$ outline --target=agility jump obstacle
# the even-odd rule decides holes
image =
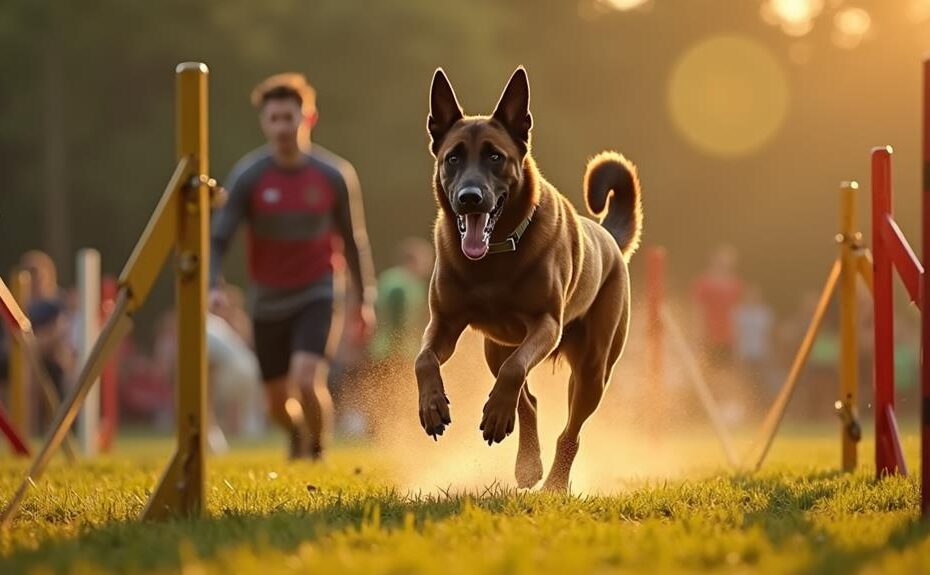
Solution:
[[[875,320],[874,325],[875,464],[877,477],[907,472],[895,416],[894,363],[894,312],[892,277],[896,270],[912,302],[921,313],[920,358],[920,416],[921,454],[920,497],[922,518],[930,517],[930,359],[926,356],[930,349],[930,318],[924,304],[930,289],[930,278],[925,272],[930,252],[930,58],[923,62],[922,206],[921,217],[923,262],[915,254],[893,216],[892,157],[893,151],[890,146],[875,148],[871,151],[872,235],[874,259],[874,281],[873,300]]]
[[[0,314],[3,318],[3,323],[11,338],[10,355],[10,384],[11,414],[0,414],[0,425],[11,444],[15,454],[28,456],[28,403],[29,387],[27,383],[34,378],[39,384],[41,395],[50,413],[56,413],[61,407],[61,398],[42,362],[30,322],[17,301],[27,299],[29,284],[29,276],[27,272],[14,272],[13,277],[13,291],[0,279]],[[72,463],[76,460],[72,438],[67,437],[63,447],[66,458]]]
[[[205,64],[188,61],[176,68],[177,128],[177,165],[157,206],[121,274],[113,310],[83,365],[76,383],[56,417],[53,427],[22,481],[0,516],[0,526],[8,526],[31,485],[41,476],[54,452],[66,437],[82,404],[118,343],[131,330],[133,314],[142,306],[169,254],[174,251],[178,327],[177,404],[177,444],[175,452],[143,512],[143,519],[161,519],[173,516],[195,516],[203,511],[205,484],[204,480],[206,379],[207,373],[205,330],[210,207],[219,197],[215,181],[208,177],[207,84],[208,70]]]
[[[835,237],[840,252],[831,267],[811,320],[790,368],[787,378],[766,415],[761,428],[747,458],[748,466],[757,471],[764,462],[790,402],[834,294],[839,286],[840,334],[841,344],[839,366],[840,394],[834,406],[841,422],[842,468],[846,472],[855,469],[858,461],[857,445],[861,438],[861,429],[857,411],[858,389],[857,310],[857,281],[861,279],[870,290],[873,280],[871,255],[864,246],[861,233],[855,229],[856,211],[855,195],[859,187],[856,181],[842,183],[840,193],[840,231]]]
[[[100,326],[111,314],[117,291],[115,280],[108,277],[106,282],[101,274],[101,255],[96,249],[86,248],[78,251],[76,259],[78,304],[77,330],[78,334],[77,350],[80,361],[84,361],[88,356],[100,332]],[[116,366],[115,359],[107,362],[101,373],[99,384],[93,387],[84,402],[77,421],[78,436],[83,455],[91,456],[108,451],[112,445],[118,423],[118,398]]]
[[[840,252],[830,271],[809,325],[785,382],[767,414],[747,460],[748,467],[758,470],[764,462],[797,384],[834,292],[839,289],[841,351],[839,365],[840,396],[834,405],[841,422],[842,469],[849,472],[857,466],[857,445],[862,435],[857,413],[858,391],[857,371],[856,294],[857,281],[862,280],[873,295],[874,323],[874,372],[875,467],[877,477],[907,473],[895,412],[894,369],[894,310],[892,278],[896,270],[912,302],[921,313],[920,366],[921,397],[920,408],[921,459],[920,494],[922,518],[930,517],[930,358],[930,314],[924,313],[924,302],[930,292],[930,274],[925,272],[930,256],[930,58],[923,65],[922,213],[921,217],[923,262],[914,252],[894,218],[892,190],[892,148],[888,146],[875,148],[871,151],[872,252],[865,248],[861,234],[855,230],[855,194],[858,189],[856,181],[841,185],[840,231],[836,237]],[[650,320],[668,323],[671,318],[650,313]],[[654,343],[661,328],[651,327],[650,338]],[[658,351],[652,351],[651,365],[656,361]],[[661,374],[661,368],[651,367],[652,372]]]
[[[872,180],[872,224],[875,282],[874,296],[875,316],[874,336],[875,354],[875,429],[876,444],[875,461],[877,476],[907,472],[894,411],[895,402],[893,353],[894,335],[892,276],[896,270],[911,300],[921,312],[920,361],[921,400],[920,404],[921,462],[921,515],[925,518],[930,516],[930,360],[926,357],[930,349],[930,318],[924,305],[930,289],[930,278],[925,271],[930,253],[930,58],[923,63],[923,119],[922,212],[921,217],[923,262],[917,257],[894,219],[892,187],[892,148],[887,146],[873,149],[871,156]]]
[[[39,354],[34,348],[33,335],[27,323],[6,321],[6,329],[12,334],[9,377],[10,386],[9,415],[13,426],[20,431],[24,439],[31,435],[32,383],[35,378],[43,387],[43,396],[53,416],[61,403],[55,387],[47,385],[51,380],[40,359]],[[79,358],[83,361],[98,336],[100,323],[111,313],[116,291],[115,279],[102,280],[100,272],[100,253],[93,249],[78,250],[76,260],[78,300],[77,315],[78,338],[77,349]],[[80,447],[84,456],[92,456],[101,451],[108,451],[112,445],[118,423],[118,394],[114,360],[107,364],[100,379],[101,396],[93,397],[94,390],[85,402],[77,422]],[[31,276],[27,271],[15,268],[10,275],[10,292],[4,302],[15,307],[18,314],[30,303]],[[7,312],[7,319],[11,320],[17,314]],[[67,453],[71,455],[71,449],[69,445]]]
[[[3,322],[10,334],[25,332],[31,330],[30,322],[17,304],[14,295],[0,278],[0,312],[3,318]],[[23,421],[17,419],[15,415],[11,416],[0,404],[0,430],[6,438],[14,453],[19,456],[29,456],[29,451],[25,437],[20,430],[27,429]],[[17,404],[24,403],[22,389],[11,384],[10,400],[15,414]],[[23,367],[19,363],[20,354],[13,353],[11,359],[9,371],[13,374],[18,371],[22,371]],[[15,346],[21,345],[17,338],[10,345]]]
[[[857,464],[857,446],[862,434],[857,411],[858,397],[857,282],[861,281],[873,293],[875,309],[875,362],[876,470],[879,477],[892,473],[906,473],[894,412],[891,265],[897,266],[914,303],[919,302],[923,269],[891,215],[891,148],[877,148],[872,152],[873,238],[875,261],[863,242],[861,233],[855,230],[855,195],[859,188],[856,182],[842,182],[840,193],[840,231],[835,237],[840,252],[830,269],[813,314],[785,381],[770,408],[744,462],[746,467],[756,471],[763,465],[792,398],[832,298],[839,289],[840,333],[839,398],[834,405],[841,424],[842,470],[853,471]],[[686,368],[732,466],[741,466],[732,453],[730,440],[708,386],[701,375],[694,356],[667,307],[662,304],[650,312],[650,348],[648,361],[653,375],[662,373],[659,343],[665,326],[671,331]],[[665,252],[660,248],[653,248],[648,255],[647,271],[651,293],[664,293],[664,285],[655,279],[664,275]],[[926,362],[922,362],[922,378],[926,378]]]
[[[872,196],[873,208],[872,219],[875,279],[874,302],[876,312],[874,326],[875,358],[875,430],[876,445],[875,456],[876,472],[879,476],[898,473],[907,474],[907,469],[901,446],[894,408],[894,367],[893,360],[894,330],[892,278],[894,268],[898,272],[912,302],[921,307],[920,285],[923,274],[923,268],[894,219],[892,207],[891,162],[892,149],[888,146],[872,150]]]
[[[843,470],[855,468],[855,446],[851,449],[847,438],[855,429],[848,424],[855,421],[856,390],[855,320],[854,279],[849,279],[858,273],[872,290],[874,315],[874,372],[875,467],[877,477],[907,473],[895,414],[894,367],[894,310],[892,277],[896,270],[912,302],[921,311],[920,362],[921,401],[920,406],[921,464],[920,489],[921,517],[930,517],[930,358],[930,316],[925,311],[924,303],[930,288],[930,278],[925,272],[930,252],[930,58],[923,62],[922,206],[921,216],[923,261],[917,257],[894,218],[892,188],[892,148],[888,146],[875,148],[871,152],[872,245],[873,263],[867,250],[863,248],[858,234],[847,235],[854,215],[852,200],[844,199],[841,219],[843,232],[837,237],[841,244],[841,327],[842,349],[840,372],[843,395],[836,407],[844,423]],[[772,436],[765,436],[766,444],[757,465],[761,464]],[[832,272],[820,304],[835,281]],[[819,321],[824,305],[819,305],[812,326]],[[779,407],[781,394],[772,409]]]
[[[730,465],[735,468],[746,466],[755,471],[764,463],[797,386],[832,297],[839,286],[841,349],[839,373],[841,385],[840,397],[834,405],[841,421],[842,468],[847,471],[854,469],[857,463],[857,445],[862,435],[856,408],[858,396],[858,364],[856,322],[857,313],[856,286],[860,277],[870,288],[872,283],[871,258],[863,244],[861,233],[855,230],[855,194],[859,187],[857,182],[842,182],[840,192],[840,231],[835,237],[840,252],[830,269],[814,313],[785,380],[763,421],[762,426],[744,459],[738,457],[717,405],[691,348],[666,304],[649,304],[656,309],[650,312],[650,371],[661,373],[660,334],[667,328],[688,375],[712,424]],[[653,293],[664,294],[664,285],[652,278],[664,276],[665,253],[661,248],[652,248],[647,257],[647,273],[651,302],[654,298]]]

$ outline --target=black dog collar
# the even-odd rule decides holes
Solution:
[[[498,242],[491,243],[488,250],[488,254],[511,252],[516,251],[517,245],[531,222],[537,208],[535,205],[531,212],[516,228],[505,240]]]

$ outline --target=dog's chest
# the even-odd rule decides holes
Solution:
[[[477,318],[501,318],[515,312],[525,310],[526,301],[520,301],[512,286],[505,284],[474,284],[468,288],[467,304],[471,314]]]
[[[469,292],[467,300],[468,314],[470,318],[470,325],[501,343],[512,345],[518,345],[526,335],[525,320],[527,316],[536,315],[531,309],[526,298],[520,298],[511,290],[496,286],[474,286]]]

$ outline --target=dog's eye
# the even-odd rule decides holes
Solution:
[[[500,163],[503,159],[503,155],[497,152],[491,152],[489,155],[489,160],[493,163]]]
[[[459,156],[456,154],[449,154],[446,158],[446,162],[450,165],[456,165],[460,160]]]

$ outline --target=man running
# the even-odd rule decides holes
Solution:
[[[248,264],[251,283],[249,302],[253,322],[255,345],[271,417],[290,434],[290,457],[321,458],[332,422],[332,400],[327,386],[328,360],[340,336],[342,283],[338,271],[341,253],[351,279],[352,295],[360,304],[351,324],[365,340],[374,332],[374,273],[367,238],[358,179],[351,164],[310,142],[310,131],[318,119],[314,90],[302,75],[289,73],[269,77],[253,90],[251,98],[268,144],[242,158],[234,167],[227,181],[228,201],[214,217],[211,233],[211,306],[221,305],[224,295],[219,288],[221,261],[242,219],[248,220]]]

